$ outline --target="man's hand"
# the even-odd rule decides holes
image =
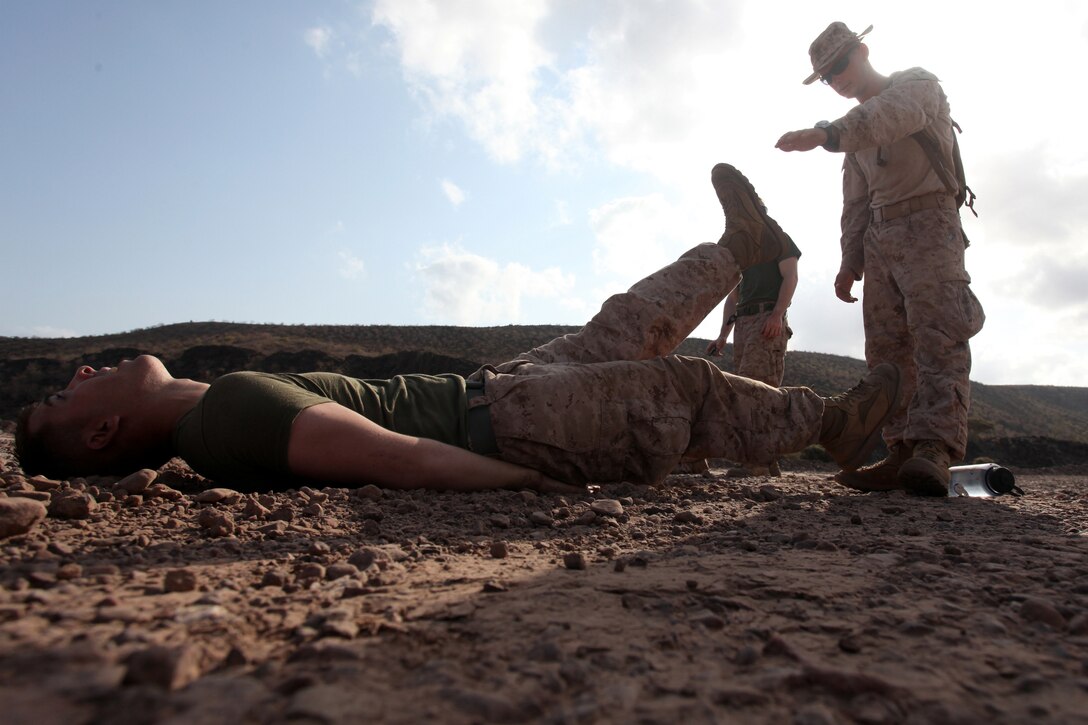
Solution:
[[[828,141],[828,133],[823,128],[809,128],[785,133],[778,141],[775,146],[784,151],[809,151],[821,146]]]
[[[773,312],[766,320],[760,334],[766,339],[773,339],[783,334],[784,328],[784,314]]]
[[[714,356],[720,356],[724,348],[728,334],[723,334],[713,341],[709,343],[705,351],[707,355]]]
[[[851,292],[855,279],[852,272],[845,270],[839,272],[836,277],[834,285],[835,294],[841,300],[845,302],[852,303],[857,301],[856,297],[852,296]]]

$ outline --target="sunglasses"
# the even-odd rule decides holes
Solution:
[[[823,84],[829,85],[835,76],[844,72],[849,65],[853,49],[853,48],[842,56],[831,66],[826,74],[822,75],[820,79]]]

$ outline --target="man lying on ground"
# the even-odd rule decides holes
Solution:
[[[561,492],[589,482],[660,483],[682,458],[715,458],[766,463],[819,442],[845,470],[857,468],[877,442],[881,426],[899,402],[899,370],[893,365],[878,366],[849,392],[825,400],[806,387],[778,388],[723,372],[707,360],[669,354],[738,282],[744,268],[779,257],[787,236],[766,213],[749,181],[733,167],[719,168],[727,179],[721,198],[728,226],[720,241],[695,246],[676,261],[611,298],[582,330],[556,339],[497,366],[485,366],[466,379],[459,376],[404,375],[381,381],[366,381],[328,373],[286,374],[243,372],[224,375],[210,384],[172,377],[159,359],[144,355],[111,368],[80,367],[66,388],[22,410],[15,446],[24,471],[60,477],[96,473],[125,473],[181,456],[196,472],[226,485],[271,488],[312,480],[340,484],[466,491],[522,487]]]

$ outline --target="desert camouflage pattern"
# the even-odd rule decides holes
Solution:
[[[485,392],[470,404],[488,406],[501,458],[541,471],[560,480],[578,483],[620,481],[656,483],[664,479],[682,458],[719,458],[770,462],[782,453],[799,450],[817,441],[824,407],[822,399],[806,388],[780,389],[725,373],[707,360],[669,354],[739,281],[741,271],[731,251],[716,243],[695,246],[672,264],[605,301],[600,311],[581,331],[557,339],[501,365],[485,367],[471,377],[485,381]]]
[[[762,382],[774,387],[780,386],[784,376],[784,366],[788,340],[793,334],[788,324],[788,320],[784,315],[783,334],[769,339],[762,335],[762,329],[773,311],[768,311],[739,317],[735,323],[733,360],[735,374]]]
[[[901,370],[903,408],[886,423],[882,434],[889,447],[901,441],[943,440],[955,460],[961,459],[966,451],[971,359],[968,340],[982,328],[986,316],[969,286],[970,278],[964,267],[964,248],[957,211],[936,209],[918,212],[892,221],[871,224],[865,237],[866,264],[863,291],[863,313],[866,341],[866,360],[870,367],[884,361],[898,364]]]
[[[953,132],[949,104],[936,76],[923,69],[915,68],[891,74],[889,88],[834,122],[840,131],[840,150],[847,152],[843,165],[842,270],[850,271],[856,279],[863,279],[863,311],[868,365],[891,361],[901,366],[904,406],[886,425],[882,433],[887,445],[922,440],[943,440],[955,461],[963,457],[966,448],[971,358],[968,340],[981,329],[985,317],[981,306],[970,289],[958,212],[940,209],[923,211],[882,223],[873,223],[871,210],[930,193],[948,193],[921,146],[910,135],[922,130],[938,140],[951,168]]]

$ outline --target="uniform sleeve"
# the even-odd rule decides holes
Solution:
[[[840,271],[850,271],[856,280],[862,279],[864,271],[864,258],[863,239],[868,226],[870,215],[868,185],[853,154],[848,154],[844,157],[843,172],[843,210],[841,220],[841,241],[842,256]]]
[[[896,82],[876,96],[860,104],[834,123],[839,133],[839,151],[851,152],[883,145],[889,145],[925,128],[938,118],[941,107],[942,91],[936,77],[928,76]]]

